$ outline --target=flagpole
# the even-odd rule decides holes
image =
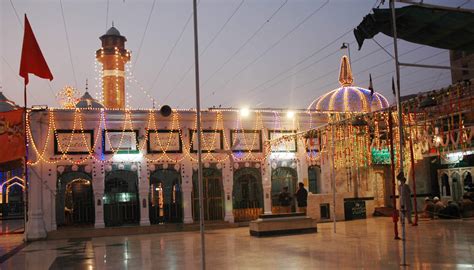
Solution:
[[[201,136],[201,119],[200,96],[199,67],[199,60],[198,37],[197,14],[197,1],[193,0],[193,10],[194,32],[194,43],[195,65],[195,77],[196,97],[197,131],[197,139],[198,171],[198,178],[199,200],[199,218],[200,228],[201,250],[201,269],[203,270],[206,268],[205,255],[205,246],[204,223],[203,193],[202,159]]]
[[[24,214],[24,240],[26,243],[27,239],[27,222],[28,218],[27,214],[28,206],[28,187],[29,183],[28,178],[28,153],[27,132],[27,90],[26,83],[24,83],[24,120],[23,118],[24,123],[23,128],[24,126],[24,142],[25,146],[24,167],[24,210],[23,208]]]

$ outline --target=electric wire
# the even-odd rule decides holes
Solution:
[[[283,36],[267,48],[260,54],[236,73],[220,87],[217,89],[223,89],[232,81],[251,66],[257,62],[262,58],[270,51],[274,48],[290,35],[322,9],[329,3],[329,0],[325,2],[320,6],[314,10],[307,16],[290,30],[291,31],[286,32]]]
[[[244,93],[249,93],[253,92],[259,88],[283,75],[283,74],[287,73],[291,71],[298,66],[314,56],[318,54],[339,40],[348,34],[352,32],[353,29],[351,28],[343,34],[324,46],[320,48],[319,48],[290,67],[279,73],[273,77],[265,81],[254,87],[246,92]],[[296,74],[325,59],[340,51],[340,49],[337,49],[337,50],[330,54],[322,58],[312,62],[311,64],[306,66],[306,67],[299,70],[299,71],[295,72],[290,76],[292,76]],[[285,79],[287,78],[286,76]]]
[[[16,79],[20,86],[23,86],[23,82],[21,80],[17,75],[18,75],[13,69],[11,65],[9,63],[4,57],[3,55],[2,58],[2,59],[12,73],[13,75],[12,77],[16,78]],[[29,96],[37,103],[39,103],[35,97],[31,95]]]
[[[18,14],[14,4],[12,0],[10,0],[10,3],[13,10],[17,19],[21,30],[23,30],[24,27],[22,22]],[[55,100],[56,98],[56,94],[55,94],[50,81],[48,81],[48,85],[51,92],[54,98]],[[15,78],[17,74],[14,72],[11,66],[3,56],[2,57],[3,61],[5,62],[15,76]],[[31,96],[35,102],[39,102],[33,97],[35,96]],[[18,76],[17,79],[19,80]]]
[[[106,14],[105,29],[105,33],[108,29],[108,25],[109,9],[109,4],[110,0],[106,0]]]
[[[162,73],[173,53],[178,44],[182,38],[185,31],[188,25],[193,17],[193,13],[191,11],[191,13],[188,17],[178,37],[174,43],[163,64],[155,77],[152,82],[150,89],[150,91],[152,90],[160,77]],[[199,2],[201,1],[198,1],[197,5],[199,5]]]
[[[288,0],[285,0],[260,26],[259,27],[244,43],[242,43],[240,47],[229,57],[203,82],[201,86],[203,87],[220,71],[242,50],[252,39],[256,37],[259,32],[269,23],[271,22],[274,17],[278,14],[283,7],[287,4]]]
[[[23,24],[20,17],[19,16],[19,15],[13,3],[13,0],[10,0],[11,7],[12,7],[18,21],[20,26],[22,27],[20,28],[23,28]]]
[[[78,85],[77,83],[77,79],[74,66],[73,60],[70,43],[67,27],[65,18],[63,4],[62,5],[62,0],[59,0],[61,10],[62,18],[63,23],[65,32],[68,49],[70,61],[72,69],[73,76],[75,84],[75,85],[76,90]]]
[[[149,12],[147,20],[144,31],[141,38],[138,49],[136,54],[132,71],[133,72],[137,65],[137,63],[139,59],[140,54],[146,35],[151,19],[155,7],[156,1],[157,0],[153,0],[153,2]]]
[[[223,25],[221,27],[211,39],[205,47],[200,53],[199,56],[203,56],[207,50],[213,43],[225,28],[234,16],[240,9],[245,1],[246,0],[241,0],[237,7],[235,8],[231,14],[227,19]],[[163,102],[167,102],[166,101],[169,97],[177,88],[184,80],[192,69],[193,69],[195,63],[191,63],[187,70],[180,78],[180,79],[167,94],[164,99]]]

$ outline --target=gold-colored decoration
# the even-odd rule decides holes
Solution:
[[[78,91],[74,88],[70,86],[66,86],[58,92],[57,97],[59,103],[63,109],[74,109],[76,104],[78,100]]]
[[[350,64],[349,59],[346,55],[344,55],[341,60],[341,65],[339,75],[339,81],[342,87],[343,86],[344,87],[353,85],[353,77]]]

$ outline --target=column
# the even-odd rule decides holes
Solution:
[[[184,160],[181,166],[182,188],[183,210],[184,214],[183,221],[185,223],[193,223],[192,208],[193,207],[192,200],[192,188],[193,190],[192,181],[192,174],[193,174],[191,161],[187,160]]]
[[[40,162],[37,166],[28,166],[28,221],[26,225],[26,240],[34,240],[46,238],[47,234],[43,217],[43,207],[42,174],[44,162]],[[43,138],[43,128],[47,127],[47,124],[41,123],[41,113],[31,113],[30,116],[31,130],[33,138],[35,141],[36,145],[44,145],[45,138]],[[29,153],[34,153],[33,147],[29,147]],[[34,158],[29,158],[34,160],[39,157],[29,154]]]
[[[233,208],[232,196],[233,184],[233,169],[231,165],[232,161],[231,163],[229,159],[223,164],[222,170],[223,178],[224,200],[225,213],[224,220],[230,223],[234,223]]]
[[[101,163],[94,162],[92,173],[93,183],[94,201],[95,217],[95,221],[94,228],[104,228],[105,226],[104,220],[103,201],[104,193],[105,179],[105,175],[104,164],[99,164]]]
[[[26,225],[27,240],[36,240],[46,238],[47,235],[44,220],[43,205],[43,197],[42,186],[41,182],[42,180],[40,176],[43,165],[41,162],[40,165],[33,167],[29,167],[29,176],[28,183],[29,181],[28,198],[28,221]]]
[[[270,167],[271,162],[268,158],[266,162],[262,164],[262,181],[264,197],[264,213],[267,214],[271,214],[272,212],[272,208],[271,187],[271,165]]]
[[[149,197],[149,176],[147,168],[145,159],[143,158],[133,166],[137,166],[137,170],[139,186],[138,185],[139,191],[139,197],[140,217],[140,226],[150,226],[149,211],[149,205],[148,201]]]

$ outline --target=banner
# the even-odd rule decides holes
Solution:
[[[12,111],[4,112],[0,112],[0,163],[11,161],[23,158],[25,155],[25,143],[24,139],[23,116],[23,109],[19,109]]]

